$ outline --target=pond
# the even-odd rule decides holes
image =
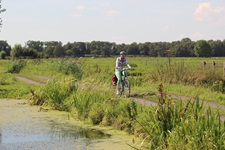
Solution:
[[[38,111],[40,107],[34,106],[29,106],[25,100],[0,100],[0,150],[19,150],[17,149],[25,150],[34,150],[44,150],[49,149],[47,150],[55,149],[53,150],[76,149],[80,150],[93,149],[99,150],[108,149],[106,150],[115,149],[120,150],[128,149],[132,149],[128,144],[132,145],[133,137],[126,134],[122,132],[111,129],[113,128],[108,128],[105,130],[98,127],[93,127],[89,125],[86,125],[74,119],[69,113],[50,110],[46,112],[40,112]]]

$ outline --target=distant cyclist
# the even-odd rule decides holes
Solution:
[[[125,51],[121,51],[120,54],[120,58],[119,56],[116,60],[116,65],[115,74],[117,78],[117,90],[116,94],[119,94],[120,90],[120,85],[122,80],[122,76],[123,74],[126,78],[127,76],[126,70],[125,72],[123,69],[127,64],[128,68],[132,68],[131,67],[128,62],[128,61],[125,57],[125,53],[126,55]]]

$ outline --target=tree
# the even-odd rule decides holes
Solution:
[[[60,57],[63,57],[65,54],[64,50],[61,44],[58,44],[54,49],[53,53],[54,57],[58,57],[56,58]]]
[[[132,44],[127,47],[127,54],[130,55],[140,55],[139,48],[137,43],[133,42]]]
[[[23,48],[20,44],[16,44],[13,48],[11,52],[11,55],[13,59],[18,58],[22,56],[23,56]]]
[[[28,48],[31,48],[39,52],[43,52],[44,48],[44,43],[39,41],[31,41],[29,40],[26,44]]]
[[[116,49],[116,53],[114,54],[119,55],[120,51],[126,51],[127,53],[127,47],[129,47],[125,44],[124,43],[117,45]]]
[[[172,42],[171,47],[171,48],[173,51],[173,55],[176,57],[193,57],[194,55],[193,48],[194,50],[194,44],[196,44],[189,39],[190,38],[184,38],[186,39],[182,39],[181,41]]]
[[[212,49],[210,45],[209,45],[207,41],[203,40],[198,40],[200,41],[197,41],[196,45],[194,47],[194,54],[198,57],[210,57],[212,54]]]
[[[68,56],[72,56],[72,53],[73,55],[71,48],[72,50],[72,45],[69,41],[67,44],[63,46],[63,48],[65,51],[65,55]]]
[[[111,51],[113,48],[113,44],[109,42],[102,42],[100,47],[101,51],[101,55],[105,57],[109,57],[111,53]]]
[[[26,58],[37,58],[38,57],[38,53],[36,49],[28,47],[27,47],[23,49],[23,57]]]
[[[76,44],[79,51],[79,57],[83,57],[85,55],[86,51],[86,43],[82,42],[77,42]]]
[[[212,53],[214,57],[220,57],[225,56],[225,51],[223,51],[223,45],[222,41],[219,40],[215,41],[212,40],[208,41],[208,42],[212,49]]]
[[[8,45],[7,41],[0,40],[0,51],[5,51],[6,52],[6,56],[10,56],[11,47]]]
[[[6,52],[5,51],[1,51],[0,53],[0,57],[1,59],[5,59],[6,55]]]
[[[44,57],[60,57],[64,56],[64,51],[62,46],[62,42],[54,41],[47,41],[49,42],[45,42],[44,45],[45,46],[44,53]]]
[[[4,12],[6,9],[3,9],[1,5],[1,0],[0,1],[0,13]],[[2,25],[2,19],[0,17],[0,28]]]
[[[148,56],[149,52],[149,48],[147,44],[145,43],[143,44],[139,44],[139,47],[140,55]]]

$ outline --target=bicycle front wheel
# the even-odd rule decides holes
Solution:
[[[125,80],[124,85],[124,97],[127,98],[130,96],[130,84],[128,80]]]

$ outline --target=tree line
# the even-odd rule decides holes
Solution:
[[[48,58],[71,57],[80,57],[95,56],[108,57],[120,54],[118,53],[123,50],[126,51],[127,55],[139,56],[160,57],[165,57],[169,56],[174,57],[221,57],[225,56],[225,40],[221,41],[222,40],[207,40],[209,41],[204,40],[200,40],[195,42],[188,38],[185,38],[180,41],[168,42],[152,42],[138,43],[134,42],[130,44],[117,44],[113,42],[98,41],[86,42],[72,42],[74,43],[69,42],[63,45],[61,41],[49,41],[45,42],[39,41],[30,41],[26,42],[25,46],[17,44],[12,47],[5,41],[0,41],[0,55],[3,59],[9,56],[13,58]]]
[[[25,46],[17,44],[12,47],[4,40],[0,40],[0,58],[5,59],[6,57],[19,58],[47,58],[70,57],[77,57],[96,56],[109,57],[114,55],[118,55],[121,50],[125,51],[129,55],[141,56],[160,57],[172,56],[173,57],[221,57],[225,56],[225,40],[221,41],[222,40],[210,40],[208,41],[204,40],[200,40],[195,42],[188,38],[185,38],[180,41],[168,42],[152,42],[138,43],[134,42],[130,44],[117,44],[113,42],[98,41],[86,42],[78,42],[68,43],[64,45],[59,41],[49,41],[45,42],[41,41],[31,41],[26,42]],[[1,7],[1,0],[0,1],[0,14],[7,10]],[[0,29],[2,24],[2,20],[0,17]]]

